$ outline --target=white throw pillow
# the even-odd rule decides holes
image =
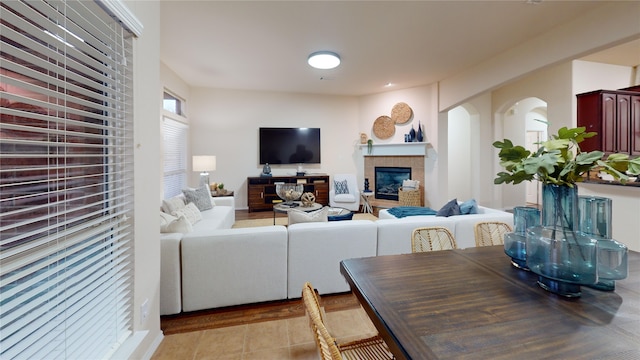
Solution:
[[[173,216],[162,211],[160,211],[160,225],[161,231],[162,233],[162,229],[168,225],[168,224],[177,219],[177,218]]]
[[[194,230],[193,229],[192,225],[183,214],[181,216],[177,218],[168,224],[164,228],[160,228],[162,233],[188,233]]]
[[[185,207],[185,203],[182,197],[177,196],[162,201],[162,209],[165,213],[169,214],[173,214],[177,211]]]
[[[324,207],[321,209],[309,212],[305,212],[300,210],[292,210],[288,211],[288,220],[289,226],[296,223],[313,222],[328,222],[328,207]]]
[[[202,220],[202,216],[199,210],[194,203],[188,203],[184,208],[179,210],[172,214],[177,217],[184,216],[189,222],[192,225],[196,224],[198,221]]]
[[[194,203],[197,208],[201,211],[209,210],[213,207],[211,199],[211,195],[209,187],[205,184],[197,189],[183,189],[182,191],[186,199],[187,203]]]

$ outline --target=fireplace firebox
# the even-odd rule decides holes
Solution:
[[[402,186],[403,180],[411,180],[411,167],[375,167],[375,198],[380,199],[393,200],[398,201],[399,197],[398,196],[399,188]]]

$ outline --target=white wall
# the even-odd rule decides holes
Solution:
[[[448,157],[448,174],[449,184],[447,198],[450,199],[456,198],[461,201],[465,201],[472,198],[471,179],[470,174],[475,173],[472,169],[472,159],[470,155],[473,153],[472,148],[472,123],[471,116],[467,110],[463,107],[457,107],[448,112],[448,142],[449,146]]]
[[[442,143],[446,144],[438,134],[439,128],[439,121],[437,109],[437,84],[424,86],[358,97],[358,127],[360,131],[366,133],[376,143],[399,143],[404,142],[404,134],[408,133],[413,125],[416,130],[419,121],[422,125],[425,138],[424,142],[429,142],[427,159],[425,161],[425,177],[424,182],[425,194],[425,204],[434,208],[443,204],[446,194],[439,185],[438,174],[438,165],[447,163],[439,162],[440,152],[444,149],[439,145]],[[413,119],[405,124],[396,126],[394,136],[386,140],[377,139],[373,134],[372,130],[374,121],[380,116],[385,115],[390,116],[393,106],[399,102],[405,102],[413,109]],[[358,166],[358,181],[363,181],[364,162],[361,156]]]
[[[160,250],[158,220],[158,195],[161,190],[159,181],[153,179],[161,178],[161,169],[158,154],[160,150],[160,132],[159,121],[162,95],[159,66],[160,22],[159,4],[155,2],[126,1],[126,5],[142,23],[144,27],[142,35],[134,41],[134,154],[134,193],[135,207],[133,216],[135,237],[134,262],[132,273],[134,281],[133,295],[133,328],[135,332],[133,342],[139,341],[130,352],[130,359],[139,359],[148,358],[159,344],[162,338],[160,327],[159,302],[160,268]],[[140,307],[144,301],[148,301],[149,313],[146,319],[142,321]]]
[[[356,146],[359,142],[359,134],[364,131],[358,125],[358,100],[354,97],[309,95],[271,92],[192,88],[189,102],[190,136],[190,147],[193,154],[209,154],[217,156],[217,169],[209,175],[212,182],[224,182],[226,189],[235,191],[236,208],[247,209],[247,187],[246,180],[248,176],[259,176],[262,170],[258,157],[258,128],[263,127],[321,127],[321,164],[306,164],[303,169],[309,173],[356,173],[361,170],[358,164],[359,150]],[[297,166],[271,164],[272,175],[295,175]],[[198,174],[192,173],[191,185],[195,186],[198,182]],[[362,173],[357,180],[363,182]]]
[[[634,71],[633,67],[607,64],[597,63],[577,60],[573,62],[573,91],[577,94],[598,90],[612,90],[629,87],[633,85],[633,75]]]
[[[638,26],[638,15],[640,11],[640,1],[612,1],[603,6],[536,38],[509,49],[497,56],[444,80],[440,84],[440,111],[445,111],[485,91],[495,89],[513,80],[547,66],[551,66],[577,58],[583,55],[640,37],[640,26]]]

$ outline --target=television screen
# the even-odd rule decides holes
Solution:
[[[260,164],[293,164],[310,163],[319,164],[321,159],[320,132],[320,128],[259,128],[259,158]]]

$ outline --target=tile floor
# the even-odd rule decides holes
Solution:
[[[202,360],[206,359],[239,360],[259,359],[264,360],[274,359],[281,360],[296,360],[319,359],[314,339],[306,316],[226,327],[209,330],[190,332],[165,336],[159,347],[153,356],[151,360]],[[355,309],[326,312],[326,321],[328,329],[339,342],[343,342],[370,336],[377,332],[364,310],[360,307]]]

